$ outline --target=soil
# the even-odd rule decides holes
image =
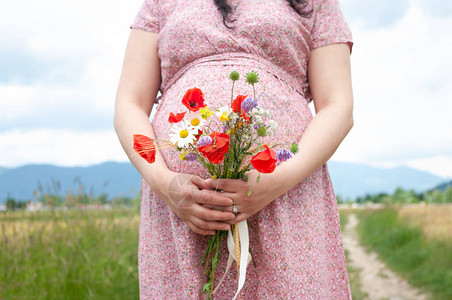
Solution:
[[[360,282],[362,292],[367,293],[369,299],[373,299],[377,300],[383,299],[398,300],[402,299],[407,300],[420,300],[429,299],[432,297],[423,293],[417,289],[409,285],[406,280],[397,275],[393,272],[380,260],[375,252],[367,252],[358,242],[356,227],[358,223],[358,219],[355,214],[350,214],[343,234],[343,242],[344,248],[348,251],[349,263],[351,267],[360,270]]]

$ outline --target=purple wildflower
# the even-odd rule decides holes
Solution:
[[[205,136],[201,136],[198,141],[197,144],[201,146],[205,146],[212,143],[212,140],[210,136],[206,135]]]
[[[249,96],[243,100],[241,107],[245,112],[249,112],[254,108],[258,106],[257,101],[258,100],[253,98]]]
[[[197,155],[193,153],[190,153],[186,155],[185,158],[187,161],[193,161],[197,160]]]
[[[279,149],[276,153],[276,158],[280,161],[282,162],[287,160],[291,158],[292,158],[293,154],[292,152],[286,149]]]

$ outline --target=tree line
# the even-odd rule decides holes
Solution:
[[[348,200],[350,199],[345,200],[340,196],[336,196],[338,204],[346,203],[355,202],[359,204],[371,203],[394,204],[407,204],[420,203],[422,202],[426,204],[433,203],[437,204],[448,203],[452,203],[452,186],[448,185],[444,190],[435,189],[424,192],[418,193],[413,190],[406,190],[400,187],[395,190],[393,194],[385,193],[371,194],[367,194],[363,196],[358,197],[353,201]]]

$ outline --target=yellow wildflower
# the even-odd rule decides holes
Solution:
[[[229,115],[226,111],[222,113],[219,117],[220,120],[224,122],[228,120],[229,120]]]
[[[185,150],[179,155],[179,156],[181,160],[186,160],[186,156],[187,154]]]
[[[206,120],[212,115],[212,113],[208,107],[207,106],[203,108],[200,108],[201,117]]]

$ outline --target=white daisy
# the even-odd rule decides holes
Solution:
[[[189,127],[197,130],[202,130],[202,126],[204,125],[205,121],[201,116],[200,112],[190,112],[185,116],[185,120]]]
[[[231,108],[227,106],[222,106],[224,107],[220,107],[215,113],[221,121],[225,122],[225,121],[229,120],[229,117],[232,112],[232,110]]]
[[[171,133],[169,134],[171,143],[172,143],[181,148],[187,147],[188,145],[193,144],[193,143],[196,139],[195,134],[199,133],[198,132],[197,129],[191,128],[193,127],[188,126],[188,124],[184,122],[180,122],[174,124],[171,129]]]

